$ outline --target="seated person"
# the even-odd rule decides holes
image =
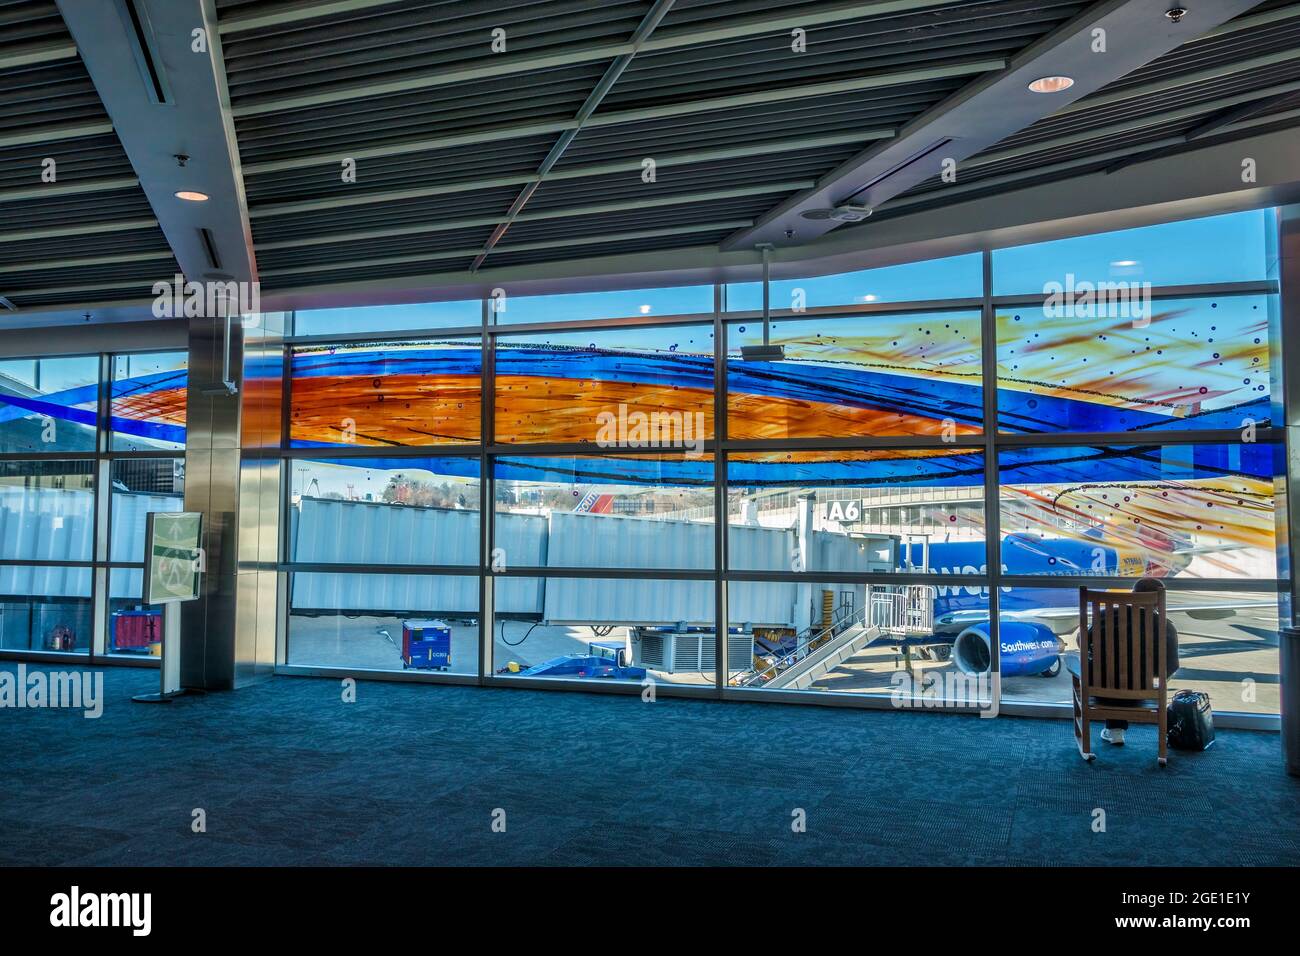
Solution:
[[[1171,621],[1165,621],[1166,643],[1166,657],[1167,677],[1172,677],[1179,667],[1178,644],[1177,630]],[[1108,719],[1101,734],[1102,739],[1113,745],[1120,746],[1124,744],[1128,721]],[[1164,582],[1152,577],[1145,577],[1138,580],[1133,587],[1133,592],[1148,592],[1164,590]],[[1097,697],[1098,705],[1108,707],[1134,707],[1141,706],[1140,702],[1132,700],[1103,698]],[[1068,668],[1076,675],[1080,674],[1077,655],[1071,655],[1071,659],[1067,661]],[[1137,654],[1145,655],[1145,633],[1139,633],[1137,640]],[[1153,618],[1157,624],[1159,617],[1157,613]]]

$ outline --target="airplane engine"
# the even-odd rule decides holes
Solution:
[[[1045,625],[1031,622],[1008,621],[1002,623],[1000,631],[1001,655],[1001,676],[1006,677],[1030,675],[1052,676],[1059,671],[1061,643],[1055,634]],[[984,622],[965,628],[954,640],[951,658],[956,668],[962,673],[974,676],[991,671],[990,623]]]

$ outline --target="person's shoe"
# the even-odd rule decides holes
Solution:
[[[1104,728],[1100,735],[1103,740],[1115,746],[1123,746],[1125,742],[1125,730],[1117,728]]]

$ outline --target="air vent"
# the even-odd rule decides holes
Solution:
[[[167,104],[171,102],[164,72],[157,54],[157,47],[146,11],[142,8],[140,0],[117,0],[120,8],[134,55],[151,102],[158,104]]]
[[[952,142],[952,138],[944,138],[912,155],[876,177],[859,187],[853,194],[855,196],[870,190],[892,176],[904,170]]]
[[[209,229],[201,227],[198,231],[211,268],[215,270],[222,270],[221,262],[216,247],[213,235]]]

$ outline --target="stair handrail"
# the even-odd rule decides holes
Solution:
[[[755,683],[765,682],[799,661],[805,658],[823,645],[820,640],[825,634],[834,637],[846,630],[864,616],[867,612],[869,603],[849,615],[822,627],[815,633],[792,651],[778,658],[771,664],[761,669],[755,669],[739,676],[730,683],[734,686],[750,686]],[[760,681],[763,676],[770,672],[770,676]]]

